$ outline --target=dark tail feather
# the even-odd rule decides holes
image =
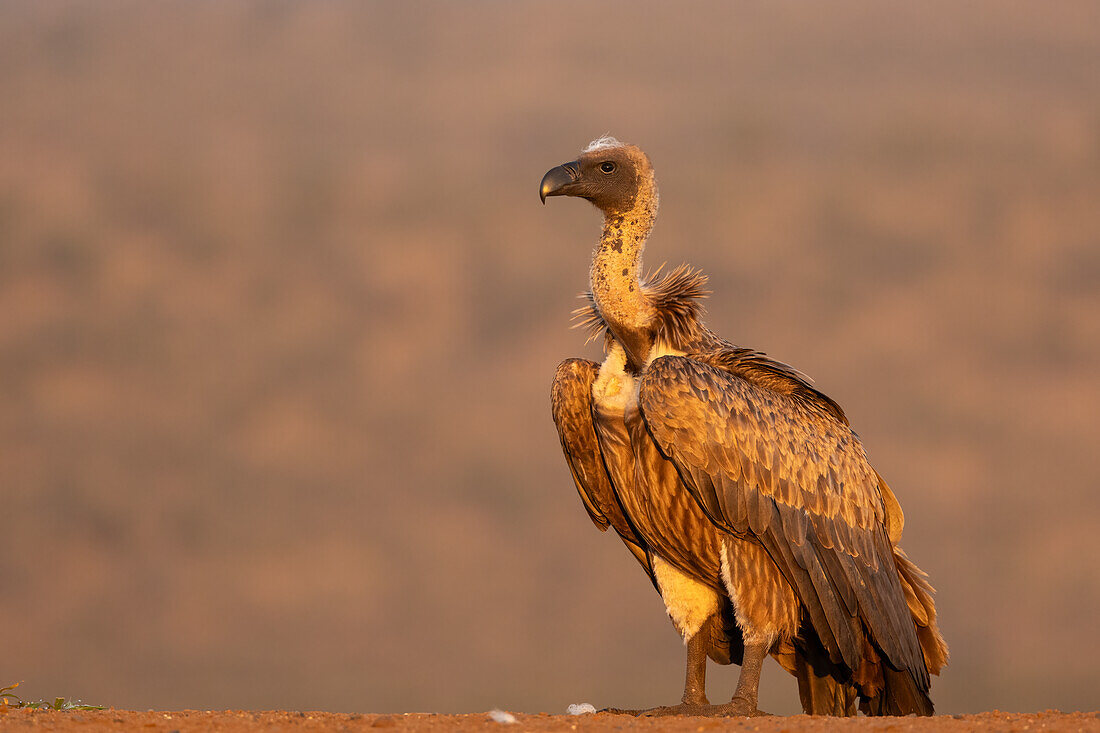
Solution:
[[[947,662],[948,649],[938,628],[932,588],[928,582],[926,574],[910,561],[900,547],[894,546],[894,557],[900,580],[921,647],[924,666],[931,674],[937,674]],[[860,704],[861,710],[868,715],[904,715],[915,714],[929,716],[934,714],[934,706],[928,695],[928,686],[919,684],[910,672],[893,669],[875,650],[867,649],[864,662],[869,665],[881,679],[881,690],[877,684],[870,687],[874,694],[864,697]]]
[[[906,716],[912,714],[930,716],[934,714],[934,706],[926,691],[921,688],[911,674],[907,671],[894,669],[884,662],[881,666],[883,678],[883,689],[872,697],[865,697],[860,704],[860,709],[867,715]]]
[[[808,621],[804,620],[801,632],[794,644],[793,653],[780,662],[797,678],[801,704],[805,714],[832,716],[854,716],[858,713],[857,706],[859,691],[846,668],[831,661],[828,652]]]
[[[830,674],[818,675],[802,654],[798,654],[795,661],[800,700],[804,713],[812,715],[841,716],[856,716],[858,692],[854,685],[841,683]]]

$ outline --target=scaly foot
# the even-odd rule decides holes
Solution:
[[[610,708],[600,709],[600,713],[618,714],[642,717],[691,716],[710,717],[753,717],[770,715],[751,706],[745,701],[736,698],[730,702],[718,705],[685,703],[669,706],[663,706],[647,709],[632,709]]]
[[[728,703],[714,705],[710,704],[692,704],[684,703],[674,706],[655,708],[639,712],[641,716],[650,717],[675,715],[680,716],[727,717],[753,717],[769,715],[759,710],[747,701],[735,698]]]
[[[705,715],[702,711],[712,707],[709,703],[679,703],[681,704],[670,706],[663,706],[640,711],[638,716],[647,717],[684,716]]]
[[[698,714],[693,711],[709,707],[705,704],[695,704],[681,703],[681,704],[669,706],[662,706],[646,709],[635,709],[607,708],[597,711],[603,713],[627,715],[638,717],[653,717]]]

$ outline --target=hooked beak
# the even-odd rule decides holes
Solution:
[[[573,161],[556,167],[547,172],[540,183],[540,197],[543,204],[548,196],[567,195],[565,188],[579,179],[579,162]]]

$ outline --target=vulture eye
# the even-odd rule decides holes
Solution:
[[[614,172],[616,168],[616,163],[609,161],[601,163],[600,167],[601,171],[606,174],[610,174]]]

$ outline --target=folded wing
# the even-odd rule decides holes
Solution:
[[[887,505],[861,444],[831,400],[814,400],[812,388],[783,391],[693,358],[669,356],[654,360],[642,378],[638,398],[646,426],[662,453],[674,463],[684,483],[714,523],[730,533],[759,541],[795,590],[831,659],[857,672],[864,654],[864,643],[870,641],[896,670],[907,670],[918,690],[928,690],[928,674],[906,598],[900,583],[888,531]]]
[[[592,386],[600,367],[594,362],[581,359],[569,359],[559,365],[551,393],[552,413],[564,453],[582,501],[592,520],[602,532],[611,525],[656,585],[646,547],[626,518],[607,471],[593,423],[592,412]]]

